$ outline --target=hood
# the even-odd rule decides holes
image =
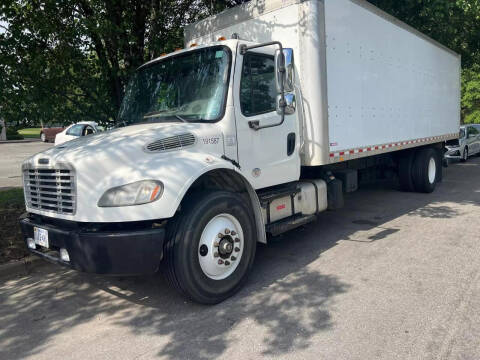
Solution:
[[[107,161],[112,158],[135,162],[139,156],[144,156],[149,152],[144,150],[149,144],[160,140],[187,134],[193,135],[195,139],[194,145],[189,147],[201,147],[209,142],[204,139],[215,139],[216,144],[221,146],[210,146],[202,150],[219,156],[223,155],[223,136],[220,130],[215,124],[183,123],[152,123],[123,127],[72,140],[33,156],[30,160],[36,162],[37,158],[48,158],[55,162],[67,162],[74,165],[87,159],[92,159]],[[168,149],[168,152],[184,150],[180,147]],[[159,151],[148,155],[160,156],[163,151]]]
[[[198,176],[208,169],[225,168],[232,169],[234,165],[221,159],[224,154],[224,141],[220,125],[215,124],[183,123],[155,123],[138,125],[120,128],[74,140],[35,155],[24,163],[24,168],[44,169],[68,170],[69,184],[74,190],[76,204],[72,205],[76,210],[75,214],[63,214],[45,209],[27,207],[27,211],[53,217],[85,222],[105,222],[138,221],[147,219],[166,218],[173,216],[183,195]],[[97,203],[107,189],[147,179],[159,180],[165,185],[161,200],[131,208],[121,207],[98,207]],[[35,179],[43,186],[41,176]],[[63,182],[68,180],[56,177]]]
[[[447,140],[446,142],[446,146],[449,147],[459,147],[460,145],[460,140],[458,139],[450,139],[452,140]]]

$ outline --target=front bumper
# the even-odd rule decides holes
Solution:
[[[461,159],[462,155],[460,148],[461,147],[446,147],[446,150],[445,157],[449,159]]]
[[[48,230],[49,251],[45,252],[37,245],[36,249],[28,248],[32,253],[50,261],[84,272],[101,274],[124,275],[130,275],[151,274],[157,271],[163,255],[163,245],[165,238],[165,228],[128,229],[104,231],[90,231],[80,227],[46,223],[40,218],[25,218],[20,220],[23,236],[27,246],[27,238],[34,238],[34,227],[39,227]],[[70,261],[64,261],[57,255],[61,248],[67,249]]]

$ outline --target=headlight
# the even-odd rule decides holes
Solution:
[[[137,205],[149,203],[158,200],[163,193],[164,186],[162,182],[154,180],[144,180],[117,187],[111,188],[104,193],[98,202],[98,207],[115,207]]]

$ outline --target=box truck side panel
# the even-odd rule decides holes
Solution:
[[[330,149],[336,158],[341,153],[348,156],[350,150],[357,151],[361,148],[363,157],[368,155],[368,149],[374,150],[377,145],[387,145],[396,148],[407,145],[409,141],[438,141],[457,136],[460,122],[460,57],[423,36],[420,36],[406,27],[394,23],[379,10],[359,0],[325,0],[325,18],[327,53],[327,76],[329,115],[329,133]]]
[[[205,19],[194,24],[186,26],[184,31],[185,41],[185,45],[187,48],[194,43],[199,44],[208,44],[217,41],[219,37],[224,37],[230,39],[235,32],[241,38],[239,39],[259,43],[276,40],[281,41],[284,47],[298,48],[299,20],[299,0],[293,0],[283,1],[273,0],[266,2],[261,2],[253,1],[246,3]]]

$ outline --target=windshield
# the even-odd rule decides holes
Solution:
[[[189,122],[193,121],[210,122],[217,121],[223,116],[229,79],[229,72],[231,57],[227,47],[210,47],[171,57],[139,69],[134,75],[127,87],[124,99],[121,106],[118,119],[122,124],[127,125],[145,122],[166,121],[178,121]]]

